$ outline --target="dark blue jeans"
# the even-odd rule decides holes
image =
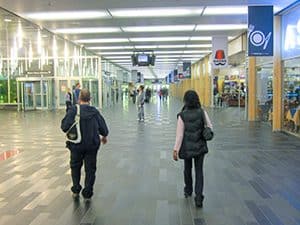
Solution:
[[[73,149],[75,150],[71,150],[70,161],[71,173],[73,184],[71,188],[72,192],[75,193],[80,193],[80,192],[82,188],[80,184],[81,172],[82,165],[84,164],[85,170],[85,185],[83,191],[82,189],[82,194],[84,198],[88,198],[92,197],[93,193],[93,188],[95,181],[96,175],[95,177],[96,170],[97,158],[97,154],[98,150],[84,149]]]

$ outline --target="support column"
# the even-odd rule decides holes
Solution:
[[[102,92],[103,88],[102,83],[102,68],[101,57],[98,57],[98,61],[97,59],[98,63],[98,92],[99,106],[98,106],[101,110],[103,106],[102,97]]]
[[[273,128],[272,126],[273,131],[278,131],[282,130],[283,122],[283,102],[282,98],[283,94],[283,77],[281,49],[281,16],[275,16],[274,19],[274,46],[273,69],[274,69],[273,74]]]
[[[257,109],[256,90],[256,58],[254,57],[249,57],[248,79],[248,121],[256,121],[257,115]]]

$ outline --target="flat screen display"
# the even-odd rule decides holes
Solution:
[[[148,55],[138,55],[138,63],[148,63],[149,62],[148,57]]]

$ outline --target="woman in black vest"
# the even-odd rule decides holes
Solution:
[[[192,90],[190,90],[185,93],[184,98],[184,106],[181,112],[177,116],[178,120],[177,123],[176,140],[173,153],[173,157],[177,162],[178,158],[184,159],[184,179],[185,185],[184,190],[184,194],[186,198],[192,195],[193,190],[192,167],[192,161],[194,158],[195,174],[195,195],[195,203],[197,207],[202,207],[202,203],[204,198],[203,193],[203,166],[204,156],[208,151],[207,144],[202,135],[202,132],[205,126],[212,128],[211,122],[206,112],[201,108],[201,104],[198,96],[196,92]]]

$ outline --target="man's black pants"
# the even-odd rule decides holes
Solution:
[[[193,163],[192,161],[194,158],[195,174],[196,179],[195,182],[195,191],[196,197],[201,198],[202,198],[203,194],[203,167],[204,155],[190,159],[185,159],[184,162],[184,179],[185,185],[184,192],[188,194],[192,194],[193,190],[192,168]]]
[[[85,186],[83,190],[82,189],[82,194],[84,198],[88,198],[92,197],[93,193],[93,184],[94,186],[96,176],[95,175],[96,171],[97,155],[98,150],[84,149],[73,149],[75,150],[71,150],[71,157],[70,161],[71,173],[73,184],[72,188],[71,189],[73,193],[80,193],[80,192],[82,188],[80,184],[81,173],[81,169],[84,162],[85,172]]]

